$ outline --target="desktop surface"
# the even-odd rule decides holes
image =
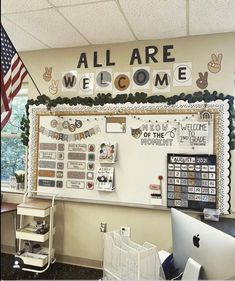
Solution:
[[[17,204],[13,203],[11,203],[1,202],[1,214],[2,214],[15,211],[17,210]]]
[[[205,220],[203,216],[201,217],[201,221],[207,224],[232,236],[235,237],[235,219],[231,218],[220,218],[218,222],[216,221]]]

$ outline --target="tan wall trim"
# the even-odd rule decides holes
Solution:
[[[69,264],[82,266],[87,267],[99,269],[102,269],[103,265],[102,266],[102,261],[94,260],[89,259],[85,258],[78,257],[65,255],[55,254],[56,259],[58,262],[65,263]]]

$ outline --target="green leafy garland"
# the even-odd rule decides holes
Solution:
[[[22,143],[28,147],[29,128],[29,124],[28,111],[29,105],[38,105],[43,104],[47,106],[48,110],[53,107],[55,107],[59,104],[76,105],[92,106],[110,104],[124,104],[128,102],[133,103],[166,103],[170,105],[174,104],[180,100],[187,101],[190,103],[194,103],[199,101],[209,102],[219,100],[228,100],[230,107],[230,137],[231,141],[230,146],[231,150],[235,149],[235,111],[233,107],[233,103],[234,97],[229,95],[225,95],[222,93],[217,93],[217,91],[210,92],[206,90],[203,92],[199,91],[192,94],[187,94],[181,93],[181,94],[168,97],[161,95],[157,95],[149,96],[143,92],[137,92],[134,94],[119,94],[114,97],[113,98],[111,93],[105,94],[97,94],[96,98],[86,97],[82,98],[82,97],[63,98],[59,97],[55,99],[51,99],[45,95],[38,96],[35,101],[32,99],[27,101],[26,108],[27,116],[22,118],[21,123],[21,128],[22,132],[21,137]]]

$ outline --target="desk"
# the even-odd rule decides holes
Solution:
[[[14,226],[14,235],[16,235],[17,221],[17,214],[16,216],[17,206],[19,204],[11,203],[1,202],[1,215],[4,214],[8,213],[12,213]],[[17,241],[15,237],[15,250],[17,253]]]
[[[12,203],[8,203],[2,202],[1,205],[1,214],[3,214],[11,212],[16,212],[17,208],[17,204]]]
[[[217,223],[217,221],[213,221],[205,220],[203,216],[201,217],[201,221],[226,233],[234,237],[235,237],[235,219],[231,218],[229,218],[221,217]]]

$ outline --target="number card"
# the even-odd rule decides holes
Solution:
[[[179,154],[167,154],[167,207],[173,207],[186,208],[198,210],[202,210],[205,208],[216,208],[216,196],[217,192],[216,183],[216,155],[201,155]]]

